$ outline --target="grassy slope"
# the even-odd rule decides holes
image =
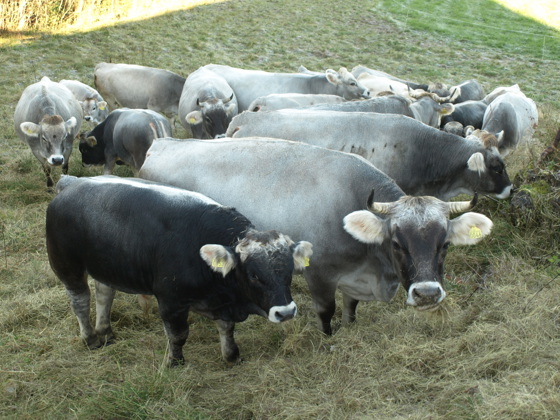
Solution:
[[[557,129],[560,98],[557,86],[559,34],[488,1],[320,1],[303,3],[296,1],[236,0],[78,34],[45,35],[1,49],[0,86],[4,96],[0,107],[0,220],[2,227],[0,276],[0,418],[392,418],[556,418],[560,412],[558,361],[560,346],[558,331],[560,287],[557,268],[546,261],[557,254],[558,224],[551,225],[543,238],[541,230],[513,228],[507,215],[508,202],[497,205],[483,200],[482,207],[497,222],[494,234],[479,247],[452,249],[448,258],[447,311],[428,317],[405,308],[402,290],[393,302],[360,304],[357,323],[326,338],[316,330],[309,296],[302,278],[296,279],[294,295],[300,309],[298,319],[279,327],[254,317],[239,325],[237,336],[245,363],[229,368],[220,359],[217,333],[212,323],[194,315],[186,352],[190,363],[184,368],[170,371],[161,367],[166,354],[163,331],[156,312],[142,315],[133,296],[117,295],[113,316],[119,343],[96,352],[87,351],[77,337],[77,324],[62,288],[48,267],[44,244],[44,210],[52,196],[45,192],[43,175],[29,149],[16,138],[13,128],[13,110],[24,87],[46,75],[53,79],[74,78],[91,84],[93,68],[100,61],[127,62],[169,69],[184,75],[209,62],[276,71],[295,71],[301,63],[313,71],[362,64],[415,80],[455,83],[476,77],[487,89],[517,83],[538,103],[541,119],[534,149],[520,151],[506,159],[511,175],[535,162],[543,146],[550,143]],[[79,168],[79,153],[75,149],[69,173],[82,176],[100,174],[100,170]],[[120,167],[117,174],[130,175],[128,169]]]

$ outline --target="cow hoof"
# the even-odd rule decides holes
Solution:
[[[176,368],[182,366],[184,366],[185,362],[185,359],[183,358],[179,359],[173,358],[169,358],[168,365],[169,368]]]

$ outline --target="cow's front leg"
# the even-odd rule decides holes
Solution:
[[[219,332],[221,348],[221,352],[223,357],[227,362],[234,363],[240,361],[240,357],[239,349],[234,339],[234,331],[235,323],[221,320],[216,320],[216,324]]]
[[[47,188],[49,192],[52,191],[54,184],[51,174],[51,167],[49,164],[45,162],[43,165],[43,170],[46,177],[47,183]]]
[[[164,328],[169,344],[169,367],[175,367],[184,364],[184,358],[182,349],[189,335],[188,314],[188,308],[178,310],[176,307],[170,308],[162,302],[158,301],[161,317],[163,322]]]
[[[110,344],[114,341],[114,336],[111,325],[110,318],[111,309],[115,294],[115,289],[114,289],[97,281],[95,282],[96,296],[96,322],[95,331],[99,338],[103,344]]]

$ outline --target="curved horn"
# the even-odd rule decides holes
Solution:
[[[228,103],[229,102],[233,99],[234,95],[233,91],[232,94],[229,98],[224,100],[223,103],[224,104]]]
[[[371,211],[375,213],[382,214],[386,214],[390,213],[391,207],[391,203],[378,203],[374,202],[374,189],[372,189],[367,201],[367,208]]]
[[[467,201],[447,202],[449,211],[450,214],[464,212],[471,209],[472,208],[477,204],[478,200],[478,196],[477,192],[475,192],[472,200],[471,201]]]

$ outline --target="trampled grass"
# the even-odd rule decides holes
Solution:
[[[540,24],[489,1],[320,1],[234,0],[177,11],[150,18],[60,34],[31,32],[4,34],[0,71],[0,332],[0,417],[8,419],[68,418],[187,419],[552,419],[560,417],[560,316],[559,217],[552,202],[558,199],[558,184],[552,184],[560,168],[556,153],[544,167],[552,176],[546,185],[528,181],[528,170],[538,168],[540,153],[551,143],[559,127],[558,59],[560,50],[558,30]],[[64,291],[48,265],[44,241],[44,210],[53,196],[46,191],[44,177],[37,161],[15,135],[12,114],[23,88],[46,75],[56,80],[73,78],[92,85],[94,64],[102,61],[125,62],[169,69],[185,76],[209,62],[273,71],[296,71],[301,64],[312,70],[367,65],[411,80],[456,83],[475,77],[487,90],[516,83],[538,104],[540,121],[533,144],[506,157],[508,171],[534,198],[536,217],[519,223],[512,213],[510,202],[481,197],[478,210],[493,218],[496,228],[482,244],[468,248],[451,247],[446,266],[448,299],[442,311],[425,315],[406,307],[402,289],[391,303],[360,303],[355,325],[340,327],[340,303],[335,318],[335,334],[329,338],[318,331],[307,287],[302,277],[296,277],[292,292],[299,308],[297,319],[277,326],[255,316],[235,328],[244,363],[231,367],[221,360],[218,335],[213,323],[195,314],[190,317],[191,333],[185,349],[187,365],[172,370],[165,368],[166,341],[156,307],[143,314],[134,296],[117,293],[112,317],[117,343],[95,351],[87,350],[78,337],[78,327]],[[101,174],[101,168],[81,168],[77,146],[70,163],[70,175],[86,176]],[[117,175],[130,176],[128,168],[118,167]]]

